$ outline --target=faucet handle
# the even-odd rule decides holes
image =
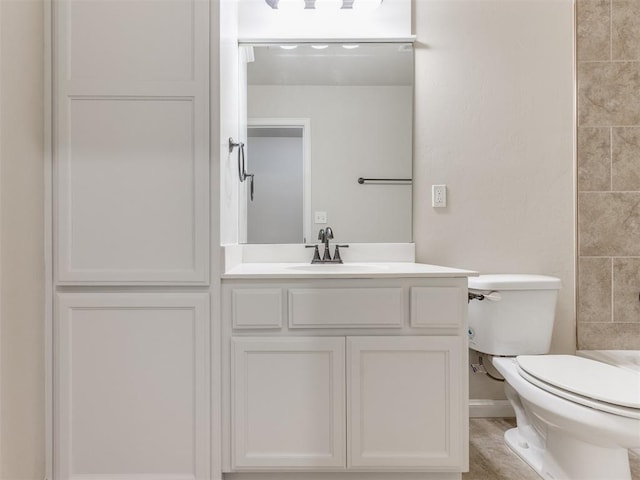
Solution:
[[[314,252],[312,261],[311,262],[312,264],[317,263],[321,263],[321,262],[318,245],[305,245],[305,248],[314,248]]]
[[[349,245],[340,245],[336,244],[335,247],[335,251],[333,259],[334,264],[335,263],[340,263],[340,264],[344,263],[340,255],[340,248],[349,248]]]
[[[333,261],[332,260],[329,247],[327,246],[329,245],[325,245],[324,252],[322,260],[323,263],[329,262]]]

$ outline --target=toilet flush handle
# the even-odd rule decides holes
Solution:
[[[496,291],[492,291],[487,294],[484,295],[484,299],[486,299],[492,301],[500,301],[502,298],[500,293]]]
[[[470,291],[468,293],[468,299],[469,301],[473,300],[477,300],[482,301],[482,300],[499,301],[502,299],[500,293],[496,291],[492,291],[485,294],[477,293]]]

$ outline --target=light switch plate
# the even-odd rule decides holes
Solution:
[[[316,211],[314,214],[314,223],[319,224],[326,224],[327,222],[327,212],[323,211]]]

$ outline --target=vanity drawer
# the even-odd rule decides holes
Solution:
[[[467,291],[459,286],[439,286],[411,287],[410,291],[411,303],[411,309],[410,320],[412,328],[457,328],[461,326],[465,320],[466,311],[465,311]]]
[[[336,328],[357,327],[398,328],[402,326],[404,315],[404,296],[402,287],[377,287],[373,288],[293,288],[288,290],[289,318],[289,328]]]
[[[281,328],[283,315],[283,292],[282,288],[242,288],[240,289],[233,289],[231,293],[231,303],[232,323],[234,329],[246,329]]]

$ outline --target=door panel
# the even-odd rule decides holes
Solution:
[[[344,355],[344,338],[277,338],[266,338],[234,338],[232,342],[232,462],[235,469],[302,469],[345,468]]]
[[[348,337],[348,465],[353,468],[376,467],[419,468],[457,466],[463,461],[459,442],[462,426],[462,409],[458,412],[461,401],[461,392],[459,379],[461,351],[461,340],[456,337]]]
[[[209,477],[209,383],[209,294],[95,293],[61,293],[56,296],[57,308],[55,348],[56,356],[55,424],[54,461],[57,479],[62,480],[89,475],[93,478],[131,477],[139,475],[169,479],[203,479]]]

